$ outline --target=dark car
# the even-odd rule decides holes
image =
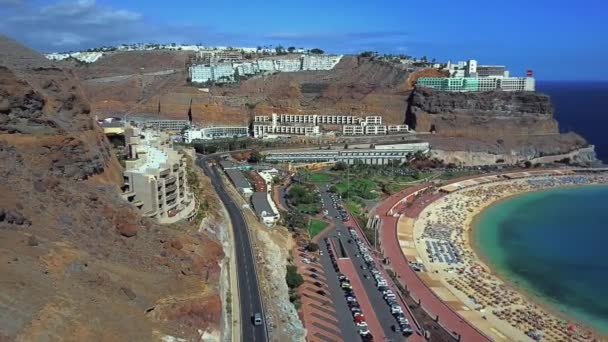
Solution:
[[[315,273],[311,273],[310,276],[311,277],[315,279],[318,279],[318,275]]]
[[[323,285],[323,284],[317,281],[316,280],[313,284],[318,287],[322,287]]]
[[[327,293],[323,290],[317,290],[316,293],[322,296],[325,296],[326,294]]]
[[[317,270],[317,269],[313,267],[308,269],[310,270],[308,271],[315,272],[316,274]]]

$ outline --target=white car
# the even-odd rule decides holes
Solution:
[[[364,336],[369,335],[370,333],[370,331],[366,328],[362,329],[359,329],[358,331],[359,335]]]
[[[302,262],[306,264],[310,264],[312,262],[308,259],[304,258],[303,257]]]
[[[357,327],[363,328],[367,328],[368,326],[368,325],[365,321],[361,321],[361,322],[356,323]]]

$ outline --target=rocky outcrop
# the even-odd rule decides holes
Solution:
[[[218,244],[185,223],[179,229],[160,226],[142,217],[121,198],[119,186],[122,182],[122,171],[106,138],[94,122],[87,99],[80,87],[79,81],[72,71],[62,69],[35,52],[0,35],[0,180],[0,294],[0,340],[118,340],[151,341],[167,335],[193,340],[200,337],[198,332],[219,330],[221,310],[217,288],[221,250]],[[171,248],[165,241],[183,241],[182,249]],[[150,307],[158,307],[156,314],[145,314]]]
[[[419,132],[428,132],[434,129],[440,134],[469,136],[505,134],[526,135],[553,134],[558,132],[558,125],[553,116],[553,109],[549,96],[532,92],[505,92],[501,91],[483,92],[445,92],[424,88],[417,88],[409,95],[406,123],[413,127]]]

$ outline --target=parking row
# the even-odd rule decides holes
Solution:
[[[366,244],[359,236],[358,232],[352,228],[348,228],[349,232],[352,238],[355,243],[362,258],[365,262],[376,283],[376,288],[381,292],[386,303],[390,308],[391,313],[395,319],[395,323],[391,327],[392,330],[396,332],[401,332],[405,337],[414,333],[409,321],[405,315],[395,293],[390,289],[386,279],[381,272],[377,269],[373,258]]]
[[[326,243],[330,259],[334,268],[337,273],[339,282],[347,303],[349,309],[352,315],[355,324],[357,328],[357,332],[363,341],[373,341],[373,336],[369,329],[368,324],[362,310],[350,280],[347,276],[340,272],[339,264],[332,245],[329,238],[325,238],[324,241]]]

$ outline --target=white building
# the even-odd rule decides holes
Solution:
[[[320,132],[319,126],[303,125],[293,125],[269,124],[264,124],[254,123],[253,127],[253,131],[254,137],[259,138],[270,135],[306,135],[304,136],[318,135]]]
[[[387,134],[387,126],[383,125],[368,125],[364,126],[365,135],[380,135]]]
[[[189,129],[184,132],[184,141],[187,143],[191,143],[195,140],[206,140],[226,138],[245,137],[249,135],[249,131],[248,127],[244,126],[218,126],[220,127],[215,127],[195,128]]]
[[[305,55],[302,59],[302,70],[306,71],[311,70],[331,70],[339,63],[343,56],[341,55]]]
[[[275,67],[277,71],[288,72],[294,72],[301,71],[302,69],[302,63],[301,59],[277,59],[279,60],[275,60]]]
[[[360,125],[343,125],[342,128],[342,134],[345,135],[363,135],[364,133],[364,127]]]
[[[408,125],[388,125],[387,128],[389,134],[391,134],[409,132],[409,128]]]
[[[215,65],[194,65],[190,67],[190,76],[191,82],[196,83],[204,83],[212,81],[214,82],[221,83],[233,82],[235,79],[235,70],[231,64],[219,64]]]
[[[270,71],[274,71],[276,70],[275,65],[273,60],[257,60],[258,69],[262,72]]]

